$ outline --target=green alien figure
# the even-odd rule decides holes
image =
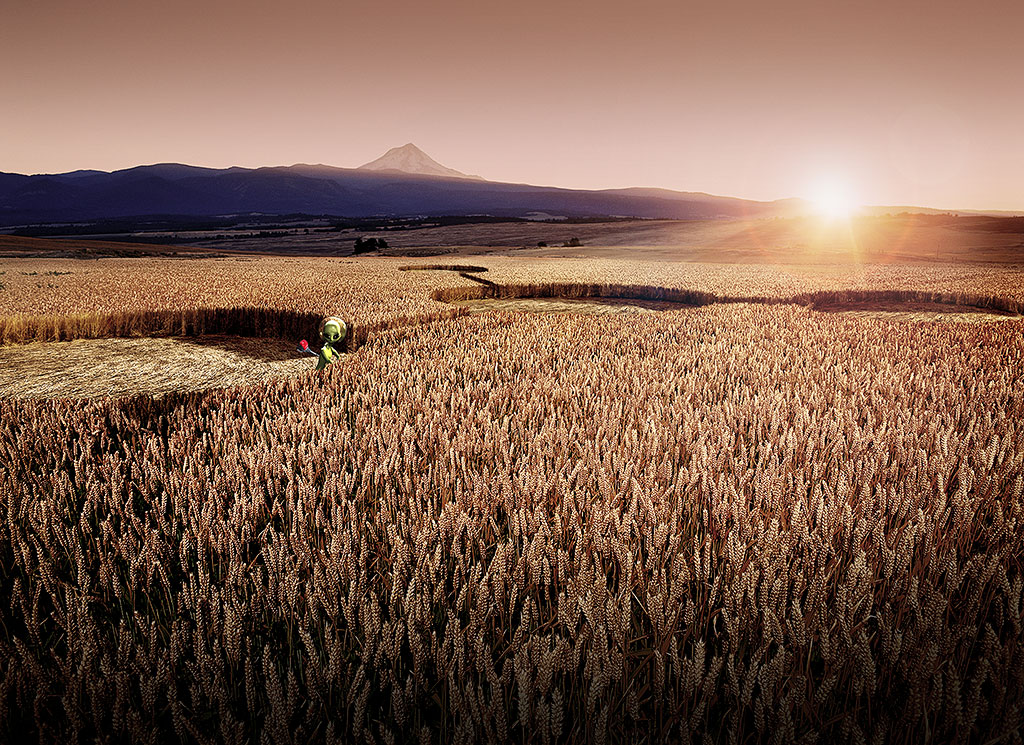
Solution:
[[[322,345],[319,354],[319,359],[316,369],[321,370],[341,357],[340,346],[347,333],[347,327],[344,321],[336,317],[328,317],[322,321],[319,332]]]

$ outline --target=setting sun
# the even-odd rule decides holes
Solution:
[[[827,181],[817,184],[810,193],[809,198],[817,212],[823,216],[834,219],[850,217],[856,211],[858,207],[847,186],[839,181]]]

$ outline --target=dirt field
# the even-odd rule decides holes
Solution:
[[[27,258],[72,259],[133,258],[212,258],[225,255],[226,253],[199,247],[183,246],[168,246],[155,244],[97,240],[88,240],[75,238],[63,239],[51,239],[0,235],[0,259]]]
[[[19,239],[0,235],[0,255],[74,255],[83,257],[167,254],[181,256],[201,250],[225,253],[249,252],[299,256],[348,256],[358,235],[384,238],[389,244],[388,255],[513,255],[532,258],[568,257],[701,262],[830,265],[854,265],[868,263],[946,263],[955,262],[1010,263],[1024,261],[1024,218],[958,217],[943,215],[901,215],[893,216],[860,216],[847,221],[806,218],[745,220],[635,220],[576,224],[555,222],[478,224],[373,231],[309,232],[283,236],[216,239],[223,231],[199,231],[180,233],[179,238],[188,240],[188,246],[127,245],[69,239],[64,248],[38,239]],[[583,247],[561,247],[572,238],[579,238]]]

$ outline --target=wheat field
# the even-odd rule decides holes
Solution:
[[[125,399],[0,399],[0,715],[2,739],[47,742],[530,742],[935,742],[1020,743],[1024,700],[1024,379],[1020,271],[980,266],[866,267],[854,274],[795,268],[486,257],[487,285],[449,270],[402,271],[408,260],[113,260],[91,263],[8,260],[0,270],[0,337],[9,343],[61,338],[225,333],[246,336],[303,334],[317,314],[339,313],[356,329],[348,356],[321,374],[284,375],[250,384]],[[572,297],[647,293],[647,300],[687,301],[689,308],[632,314],[490,312],[473,315],[444,301],[522,295]],[[958,302],[1007,314],[1008,321],[966,324],[821,312],[814,306],[883,298],[888,302]]]

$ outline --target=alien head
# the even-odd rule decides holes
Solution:
[[[345,322],[337,317],[328,317],[323,320],[320,327],[320,336],[323,341],[333,345],[338,343],[345,337],[347,330]]]

